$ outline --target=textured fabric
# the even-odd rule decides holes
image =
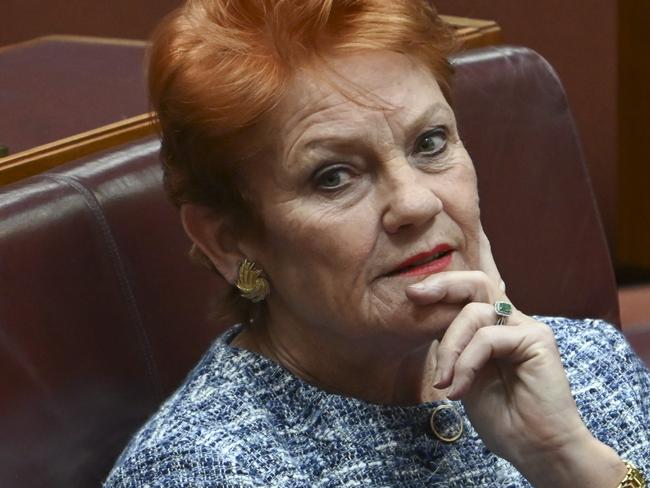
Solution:
[[[430,431],[429,418],[438,402],[406,407],[377,405],[325,392],[302,381],[277,364],[254,353],[229,346],[229,342],[241,328],[235,327],[218,339],[184,383],[132,440],[106,481],[105,487],[251,487],[353,487],[519,487],[530,486],[511,464],[488,451],[466,418],[460,402],[452,402],[463,414],[465,433],[456,443],[447,444],[437,441]],[[646,472],[650,472],[650,374],[616,329],[601,321],[541,317],[553,328],[576,402],[584,420],[593,434]]]

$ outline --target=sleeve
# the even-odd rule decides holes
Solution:
[[[555,328],[558,344],[577,405],[585,423],[594,436],[614,449],[621,458],[631,461],[642,470],[646,478],[650,478],[650,371],[635,353],[619,330],[604,321],[596,320],[574,321],[560,333],[554,324],[549,324]]]

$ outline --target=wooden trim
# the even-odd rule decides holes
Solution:
[[[39,43],[41,38],[33,38],[33,39],[22,41],[17,42],[1,46],[0,47],[0,53],[18,48],[27,47],[33,44]]]
[[[470,18],[450,15],[440,15],[440,18],[455,28],[462,28],[467,27],[479,29],[490,28],[493,26],[497,26],[496,22],[491,20]]]
[[[133,117],[73,136],[40,146],[0,159],[0,185],[7,184],[42,172],[64,163],[110,147],[125,143],[151,134],[156,131],[155,117],[151,112]]]
[[[93,44],[103,44],[127,46],[144,47],[148,46],[149,42],[144,40],[96,37],[92,36],[72,35],[57,34],[53,35],[49,35],[37,38],[42,41],[58,41],[73,42]]]
[[[57,42],[72,42],[94,44],[103,44],[127,46],[140,47],[148,47],[149,41],[130,39],[123,39],[75,35],[55,34],[43,36],[2,46],[0,46],[0,53],[18,48],[22,48],[41,43],[54,41]]]
[[[496,22],[489,20],[464,18],[455,16],[441,15],[440,17],[454,28],[456,38],[458,39],[460,46],[463,50],[502,43],[502,35],[500,26]]]

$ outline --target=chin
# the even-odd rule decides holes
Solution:
[[[418,330],[432,340],[436,339],[441,339],[451,323],[459,313],[461,307],[457,305],[441,304],[431,305],[432,306],[418,307],[414,314],[413,321]]]
[[[390,329],[389,335],[394,339],[399,338],[408,342],[412,345],[423,344],[421,345],[430,344],[432,341],[441,339],[450,324],[460,311],[460,305],[455,305],[439,304],[428,306],[416,306],[409,302],[400,307],[389,317],[385,317],[381,322],[388,325]]]

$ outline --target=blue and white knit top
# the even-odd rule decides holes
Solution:
[[[530,485],[512,465],[488,451],[466,418],[460,402],[453,402],[464,418],[464,433],[455,443],[443,443],[432,434],[429,422],[432,411],[439,403],[430,403],[407,407],[378,405],[326,392],[304,382],[276,363],[257,354],[230,346],[229,342],[241,328],[235,326],[219,338],[176,392],[133,438],[106,481],[105,487],[376,487],[524,487]],[[539,318],[553,328],[576,402],[586,424],[593,434],[644,471],[650,474],[650,372],[634,354],[618,330],[601,321],[579,321],[560,318]]]

